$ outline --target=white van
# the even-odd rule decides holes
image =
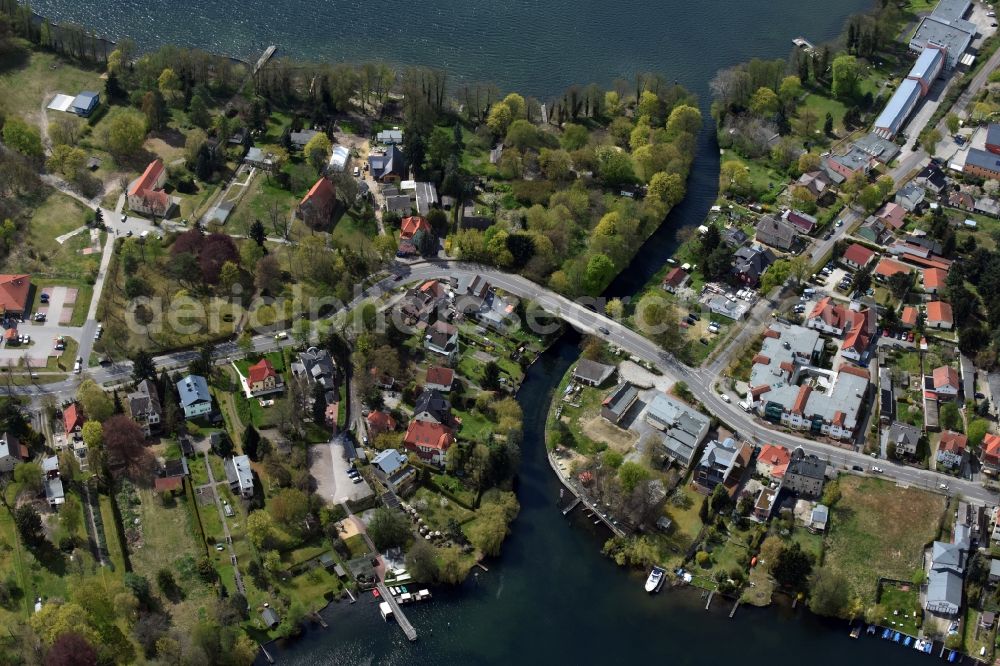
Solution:
[[[815,289],[810,287],[803,289],[803,294],[806,296],[811,296],[815,294]]]
[[[148,238],[150,233],[148,230],[146,230],[141,232],[140,237],[140,238],[144,240]]]
[[[738,405],[744,411],[749,413],[751,411],[752,407],[751,403],[750,403],[746,401],[742,401],[738,403]]]

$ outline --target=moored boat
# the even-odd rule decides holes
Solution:
[[[650,593],[658,592],[663,583],[665,570],[659,567],[654,567],[647,578],[645,585],[645,590]]]

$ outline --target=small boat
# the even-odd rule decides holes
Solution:
[[[933,641],[926,641],[925,646],[924,644],[923,652],[927,654],[931,654],[933,649]]]
[[[372,591],[373,595],[375,598],[379,598],[380,597],[380,593],[378,589],[373,589]]]
[[[896,631],[897,632],[894,632],[892,640],[897,643],[901,641],[901,636],[900,632]]]
[[[904,640],[903,643],[904,647],[909,647],[912,641],[912,637],[911,637],[907,635]]]
[[[925,642],[923,639],[915,639],[913,648],[919,651],[923,651]]]
[[[891,630],[887,628],[885,628],[882,634],[882,638],[885,639],[889,639],[891,635]]]
[[[850,635],[851,638],[854,639],[858,638],[860,634],[861,630],[861,625],[857,625],[851,630]]]
[[[400,589],[403,594],[409,593],[408,592],[407,587],[405,586],[401,586]]]
[[[951,662],[955,662],[957,658],[958,653],[956,651],[952,650],[949,655],[948,657],[948,661]]]
[[[867,628],[867,634],[869,635],[873,635],[875,634],[877,629],[876,625],[872,624],[869,624]]]
[[[653,567],[653,568],[646,581],[645,586],[645,590],[650,593],[658,591],[663,582],[664,570],[659,567]]]

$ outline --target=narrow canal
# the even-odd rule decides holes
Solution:
[[[525,433],[518,490],[521,512],[500,557],[487,563],[490,573],[479,573],[457,589],[436,588],[434,601],[405,610],[421,636],[414,645],[407,642],[398,626],[381,621],[374,598],[366,594],[355,605],[334,604],[324,614],[331,628],[313,631],[286,648],[276,647],[271,651],[281,665],[332,664],[594,664],[666,659],[672,664],[784,664],[804,660],[814,666],[854,664],[906,665],[928,657],[874,638],[849,639],[846,623],[823,620],[801,610],[740,608],[733,620],[727,618],[732,603],[717,599],[707,613],[700,592],[689,589],[667,590],[652,597],[643,591],[644,574],[624,571],[599,553],[607,530],[591,525],[579,511],[565,518],[556,507],[560,486],[547,461],[544,443],[545,418],[558,382],[579,354],[579,334],[570,330],[531,367],[517,397],[524,411]],[[678,230],[700,224],[715,198],[719,154],[711,134],[703,131],[689,195],[639,252],[635,261],[608,289],[607,296],[628,296],[644,285],[676,248]]]

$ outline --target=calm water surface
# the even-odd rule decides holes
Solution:
[[[698,594],[680,590],[650,597],[642,591],[642,576],[623,572],[598,553],[605,536],[583,520],[565,519],[556,508],[559,486],[546,463],[542,438],[545,415],[557,382],[577,356],[578,336],[570,332],[532,367],[518,396],[525,412],[525,442],[518,491],[522,509],[501,557],[488,563],[490,569],[456,590],[437,590],[433,602],[407,610],[421,637],[409,645],[396,625],[383,623],[370,595],[351,606],[338,604],[326,611],[330,629],[313,631],[290,647],[272,649],[280,664],[613,664],[633,662],[682,664],[883,664],[910,664],[929,658],[876,639],[849,640],[843,623],[827,623],[797,611],[742,609],[728,620],[729,603],[719,602],[707,613]],[[252,59],[269,43],[292,57],[337,61],[380,59],[393,63],[443,66],[457,79],[489,82],[545,98],[573,83],[608,83],[617,77],[631,78],[636,71],[657,71],[707,97],[707,83],[717,69],[753,57],[784,57],[799,34],[817,42],[836,37],[847,15],[863,8],[867,0],[792,0],[622,1],[570,0],[472,0],[301,2],[274,0],[34,0],[34,9],[55,19],[75,21],[113,39],[128,35],[144,46],[176,43]],[[700,224],[717,193],[718,149],[708,132],[702,132],[687,199],[677,207],[607,294],[630,295],[656,271],[676,247],[676,230]]]

